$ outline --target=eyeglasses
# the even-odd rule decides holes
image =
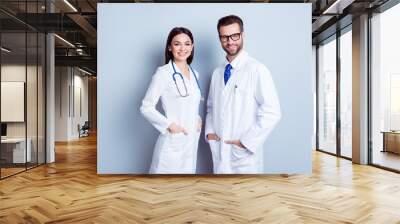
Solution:
[[[230,39],[229,38],[233,41],[236,41],[240,39],[241,37],[241,33],[235,33],[231,35],[220,35],[219,37],[222,42],[226,42]]]

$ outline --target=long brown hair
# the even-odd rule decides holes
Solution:
[[[169,48],[172,42],[172,40],[175,36],[183,33],[187,35],[188,35],[192,42],[193,45],[194,43],[194,41],[193,36],[190,30],[186,28],[182,27],[174,27],[170,32],[168,36],[166,45],[165,50],[165,64],[167,64],[172,58],[173,60],[173,56],[171,51],[169,51]],[[191,54],[187,59],[187,63],[190,64],[192,63],[194,52],[194,46],[191,53]]]

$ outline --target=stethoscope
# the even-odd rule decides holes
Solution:
[[[173,72],[172,77],[173,79],[178,92],[181,97],[185,97],[189,96],[189,93],[188,93],[186,84],[182,74],[176,71],[173,60],[172,62],[171,60],[172,69],[173,67],[174,73]],[[183,95],[178,86],[176,79],[176,75],[178,75],[181,79],[183,83],[185,90],[186,94]],[[200,92],[201,98],[201,100],[203,100],[202,93],[201,95],[201,90],[196,73],[194,71],[190,65],[189,66],[189,67],[192,72],[194,76]]]

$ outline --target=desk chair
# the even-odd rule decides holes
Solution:
[[[78,126],[79,138],[82,137],[86,137],[90,134],[88,132],[90,128],[89,121],[85,121],[84,125],[83,125],[80,127],[79,123]]]

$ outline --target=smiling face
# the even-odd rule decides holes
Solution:
[[[237,55],[243,47],[243,31],[242,33],[238,23],[233,23],[233,24],[222,26],[219,29],[219,33],[221,45],[224,50],[227,54],[228,56],[233,57]]]
[[[173,60],[177,62],[186,61],[188,58],[192,53],[193,48],[193,44],[190,38],[187,34],[182,33],[173,37],[173,38],[170,45],[169,46],[169,50],[172,54],[173,56]]]

